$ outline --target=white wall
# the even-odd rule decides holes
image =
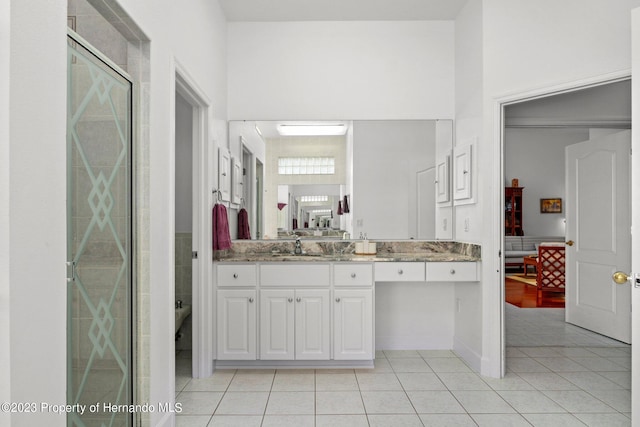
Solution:
[[[353,219],[353,233],[355,238],[365,232],[370,239],[402,239],[417,238],[417,207],[416,172],[435,167],[435,121],[406,121],[396,120],[392,121],[353,121],[354,158],[353,175],[353,193],[351,210]]]
[[[11,1],[10,30],[11,55],[10,60],[10,80],[9,155],[8,168],[10,208],[8,225],[10,258],[7,270],[10,282],[10,370],[11,402],[66,402],[66,283],[65,279],[66,243],[66,101],[66,3],[34,0]],[[28,426],[39,425],[62,426],[66,424],[64,417],[38,414],[11,414],[11,426]],[[46,364],[42,358],[46,353]]]
[[[482,127],[483,109],[482,105],[484,68],[483,63],[484,50],[483,39],[483,0],[469,0],[456,19],[456,113],[454,138],[457,144],[482,135]],[[484,283],[480,285],[473,283],[461,283],[455,285],[455,321],[454,350],[476,369],[480,370],[483,353],[483,315],[482,294]],[[479,192],[483,189],[477,186],[471,190],[476,194],[476,204],[454,207],[454,240],[483,243],[482,252],[486,257],[486,251],[482,237],[482,231],[485,226],[483,207],[485,201]],[[484,181],[487,170],[481,162],[475,162],[476,183],[480,184]],[[482,140],[478,138],[478,143],[475,148],[473,155],[477,157]],[[466,231],[464,226],[466,218],[470,224]]]
[[[192,195],[193,187],[192,183],[193,177],[192,159],[193,153],[193,136],[192,125],[193,115],[191,105],[180,95],[176,93],[175,114],[175,223],[175,233],[192,233]]]
[[[9,173],[10,160],[9,127],[10,123],[9,112],[10,42],[9,38],[10,20],[10,2],[5,1],[0,4],[0,235],[6,237],[0,241],[0,401],[7,402],[11,400],[11,367],[10,362],[11,358],[10,323],[10,231],[9,224],[10,214],[9,210],[10,192]],[[0,425],[10,425],[10,413],[0,412]]]
[[[288,120],[375,119],[421,119],[452,118],[454,113],[453,95],[454,83],[454,22],[399,21],[395,22],[229,22],[228,74],[229,78],[229,116],[233,119]]]
[[[523,191],[523,228],[525,235],[538,236],[565,236],[564,211],[560,214],[540,214],[540,198],[560,198],[566,202],[565,187],[565,146],[589,140],[589,130],[581,128],[558,129],[550,128],[507,128],[505,134],[505,173],[504,186],[511,186],[511,178],[518,178],[520,186],[525,187]]]
[[[500,282],[500,261],[497,256],[499,245],[501,206],[498,199],[502,188],[498,148],[500,135],[497,106],[499,100],[515,99],[521,95],[545,92],[576,82],[585,82],[623,75],[630,70],[630,10],[639,3],[635,0],[606,1],[602,0],[561,1],[545,0],[534,2],[506,0],[484,0],[483,5],[483,131],[479,152],[481,162],[488,178],[480,181],[480,190],[486,222],[482,235],[483,269],[482,284],[483,372],[489,375],[499,375],[501,344],[500,314],[503,306],[500,287],[495,284]]]

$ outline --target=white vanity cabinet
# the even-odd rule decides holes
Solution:
[[[373,333],[374,329],[373,303],[374,299],[373,278],[373,265],[369,263],[365,264],[353,263],[334,263],[333,280],[334,287],[333,294],[333,343],[335,360],[372,360],[374,355]]]
[[[222,360],[256,360],[257,356],[256,347],[257,327],[256,320],[257,308],[256,289],[219,289],[217,293],[217,359]]]
[[[331,360],[372,361],[374,356],[373,317],[373,263],[276,262],[236,263],[214,263],[217,292],[217,359],[221,361],[253,361],[257,364],[270,361],[290,361],[294,367],[297,361],[318,361],[329,365]]]
[[[330,360],[330,307],[329,303],[330,289],[325,289],[260,289],[260,360]]]
[[[217,337],[217,360],[257,360],[257,315],[258,311],[257,284],[257,269],[255,263],[235,263],[229,264],[217,265],[215,271],[217,290],[216,295],[217,301],[216,305]]]

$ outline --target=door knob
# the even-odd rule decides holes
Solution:
[[[574,245],[574,241],[572,240],[568,240],[570,241],[565,242],[567,246],[572,246]]]
[[[614,273],[612,277],[615,283],[620,284],[624,284],[631,279],[631,276],[623,272],[619,271],[618,271]]]

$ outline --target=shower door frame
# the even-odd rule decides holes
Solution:
[[[128,389],[130,397],[128,405],[133,405],[137,403],[138,384],[137,379],[137,327],[138,323],[137,314],[137,269],[136,256],[137,252],[136,237],[137,230],[136,217],[137,208],[136,203],[136,154],[137,140],[136,125],[137,121],[136,112],[139,104],[138,93],[138,88],[133,79],[128,73],[97,49],[81,36],[70,28],[67,28],[67,38],[79,45],[114,72],[130,83],[129,133],[128,156],[129,171],[129,180],[127,184],[129,193],[129,219],[128,223],[129,229],[129,250],[128,257],[129,267],[128,278],[130,286],[128,311],[129,319],[129,333],[128,337],[129,349],[129,360],[128,373],[130,377]],[[67,337],[67,382],[72,369],[71,354],[71,340]],[[134,427],[140,424],[140,414],[131,411],[129,419],[130,426]],[[71,275],[67,280],[71,282],[74,278],[75,268],[69,260],[67,264],[71,269]],[[68,197],[67,204],[67,212],[69,212],[71,201]],[[67,173],[69,176],[71,166],[70,162],[67,166]],[[68,304],[67,311],[69,317],[71,308]],[[72,389],[67,383],[67,394]],[[72,334],[68,325],[67,335]],[[67,176],[67,188],[71,184]],[[70,76],[70,69],[66,74]]]

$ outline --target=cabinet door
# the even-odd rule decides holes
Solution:
[[[219,290],[217,294],[218,299],[217,304],[217,346],[218,360],[256,360],[256,290]]]
[[[356,289],[350,290],[340,289],[334,291],[334,360],[373,360],[373,290]]]
[[[454,148],[453,161],[454,162],[453,167],[454,171],[453,176],[454,185],[453,192],[455,201],[470,199],[472,198],[472,154],[472,144],[468,145]]]
[[[330,292],[327,288],[326,290],[297,290],[295,294],[296,295],[295,326],[295,358],[298,360],[330,360]]]
[[[294,360],[294,290],[260,290],[260,356],[261,360]]]

